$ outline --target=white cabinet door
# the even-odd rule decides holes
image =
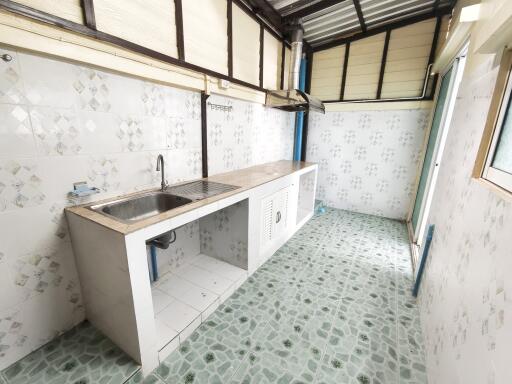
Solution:
[[[261,228],[260,232],[261,250],[267,250],[272,247],[276,249],[281,246],[282,238],[286,233],[288,227],[289,217],[289,207],[291,186],[280,190],[277,192],[262,199],[261,212]]]
[[[278,239],[286,232],[288,220],[289,205],[289,201],[290,187],[287,187],[277,193],[274,200],[274,214],[273,223],[274,227],[273,234],[273,239]]]
[[[261,210],[261,225],[260,229],[261,237],[261,245],[264,250],[271,244],[274,227],[273,223],[274,211],[274,195],[270,195],[262,200]]]

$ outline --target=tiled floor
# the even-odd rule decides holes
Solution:
[[[123,383],[139,370],[139,366],[108,339],[88,323],[84,322],[77,327],[32,353],[26,357],[1,372],[6,383],[13,384],[49,384],[66,383],[82,384],[103,383],[107,384]]]
[[[164,356],[168,355],[167,349],[171,351],[182,341],[187,337],[228,297],[247,279],[247,271],[203,254],[199,254],[189,258],[190,260],[179,268],[165,274],[152,286],[153,306],[155,314],[157,330],[157,335],[160,350],[165,347]]]
[[[410,294],[411,282],[410,260],[406,228],[401,222],[327,208],[326,213],[316,216],[249,279],[222,305],[144,382],[149,383],[372,383],[426,383],[421,333],[416,305]],[[44,381],[23,381],[43,360],[42,353],[25,360],[3,372],[9,384],[25,382],[38,383]],[[128,364],[104,368],[105,372],[128,372]],[[92,379],[82,383],[121,383],[110,378],[104,381]],[[78,358],[79,367],[71,367],[69,377],[79,370],[87,372]],[[128,383],[141,383],[140,374],[135,374]],[[62,364],[54,368],[62,375]],[[80,382],[62,380],[58,383]],[[43,367],[38,370],[42,372],[49,368]]]

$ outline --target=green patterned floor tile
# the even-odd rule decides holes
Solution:
[[[139,371],[124,383],[122,384],[164,384],[164,382],[155,374],[151,374],[145,378],[144,379],[141,371]]]
[[[229,299],[203,324],[192,334],[190,338],[166,359],[155,372],[160,377],[167,383],[222,383],[227,382],[244,359],[258,338],[265,324],[264,318],[259,314],[250,314],[244,306],[240,307],[234,300]]]
[[[316,215],[260,268],[145,380],[132,362],[127,362],[123,354],[89,325],[73,335],[37,351],[4,372],[9,379],[8,384],[27,382],[34,383],[83,383],[142,384],[264,383],[387,384],[423,384],[427,382],[424,361],[424,350],[418,311],[411,293],[412,278],[407,230],[404,224],[397,221],[328,208],[325,213]],[[78,333],[81,342],[74,342]],[[59,377],[69,381],[57,381]]]
[[[68,383],[73,384],[106,383],[122,383],[129,378],[139,369],[138,365],[107,338],[87,322],[85,322],[66,333],[4,370],[3,374],[9,384],[23,384],[27,383],[36,384],[51,384]]]

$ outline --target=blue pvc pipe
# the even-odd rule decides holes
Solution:
[[[424,246],[423,251],[418,270],[413,288],[412,295],[415,297],[417,297],[419,290],[426,261],[429,250],[433,237],[435,225],[430,225],[428,229],[426,240]]]
[[[296,118],[295,137],[294,152],[293,159],[296,161],[300,161],[301,159],[302,137],[304,118],[304,112],[297,112]],[[306,66],[307,62],[304,56],[301,60],[299,76],[299,88],[301,91],[305,91],[306,75]]]
[[[152,245],[150,247],[151,264],[152,272],[152,278],[153,282],[157,281],[158,279],[158,271],[157,260],[156,247]]]

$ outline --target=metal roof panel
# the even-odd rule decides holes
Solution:
[[[336,4],[332,5],[334,1],[320,0],[266,0],[284,17],[299,11],[304,11],[313,6],[315,11],[302,17],[305,40],[313,46],[317,46],[335,39],[343,38],[345,33],[347,37],[362,30],[353,0],[341,0]],[[453,6],[454,0],[359,0],[362,15],[365,26],[368,31],[405,19],[434,11],[434,7],[445,7]]]

